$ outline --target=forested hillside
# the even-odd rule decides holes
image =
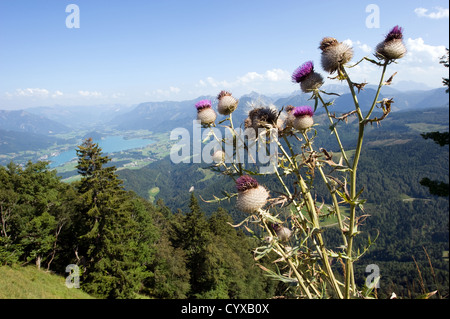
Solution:
[[[82,177],[80,181],[69,185],[60,181],[54,170],[49,170],[46,162],[28,163],[24,168],[11,162],[7,167],[0,167],[0,210],[2,223],[0,237],[0,265],[32,265],[65,276],[67,265],[77,265],[80,270],[79,282],[82,290],[97,298],[134,298],[140,295],[157,298],[267,298],[282,292],[282,287],[261,275],[261,271],[254,263],[251,252],[255,240],[229,226],[232,220],[224,209],[219,209],[208,218],[203,213],[193,192],[190,198],[190,204],[179,212],[173,212],[160,200],[153,204],[122,188],[114,167],[104,165],[110,161],[90,139],[78,148],[78,170]]]

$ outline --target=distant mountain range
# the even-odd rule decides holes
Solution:
[[[188,127],[192,125],[192,120],[196,118],[196,111],[194,106],[196,102],[202,99],[210,99],[213,103],[213,108],[217,104],[217,100],[215,96],[201,96],[194,100],[182,101],[178,102],[174,101],[141,103],[132,110],[114,118],[110,123],[120,129],[148,129],[154,131],[167,131],[176,127]],[[445,88],[441,88],[422,91],[409,91],[403,92],[386,86],[379,96],[378,100],[385,98],[394,98],[394,103],[392,106],[392,111],[421,109],[445,106],[449,103],[448,96],[445,92]],[[233,113],[233,117],[240,121],[244,120],[252,104],[256,106],[272,104],[279,108],[289,105],[297,106],[302,105],[314,106],[314,101],[309,99],[311,94],[302,94],[299,90],[288,96],[274,98],[253,92],[240,97],[238,109]],[[327,101],[334,100],[334,104],[330,107],[330,111],[337,112],[346,112],[353,109],[353,99],[350,93],[345,93],[339,96],[331,95],[323,95]],[[367,110],[371,104],[375,95],[376,88],[372,86],[366,86],[358,95],[358,100],[363,111]],[[333,88],[339,91],[339,86]],[[322,109],[318,107],[318,113]]]
[[[0,110],[0,129],[5,130],[38,134],[50,135],[52,134],[63,133],[71,131],[68,127],[63,124],[49,119],[41,115],[37,115],[23,110],[19,110],[15,111],[11,110]]]
[[[6,131],[23,133],[20,140],[24,140],[23,134],[34,134],[50,136],[57,134],[69,132],[75,129],[97,129],[103,126],[120,130],[130,130],[145,129],[155,132],[166,132],[176,127],[192,127],[192,122],[196,117],[195,103],[203,99],[211,99],[214,108],[217,104],[216,96],[201,96],[193,100],[177,101],[147,102],[135,106],[107,105],[91,107],[65,107],[61,106],[53,107],[38,107],[15,111],[0,110],[0,139],[6,137]],[[397,90],[389,86],[384,86],[378,100],[394,97],[393,111],[406,110],[415,110],[435,107],[448,106],[449,100],[444,87],[435,89],[402,91]],[[304,94],[299,90],[285,96],[268,96],[253,92],[239,97],[239,106],[233,115],[238,124],[245,119],[251,107],[273,105],[279,108],[289,105],[297,106],[302,105],[314,106],[314,101],[309,99],[311,94]],[[341,95],[322,95],[327,100],[334,100],[334,104],[329,109],[333,112],[346,112],[353,109],[353,101],[351,95],[343,85],[328,85],[323,88],[328,92],[336,92]],[[376,87],[368,85],[358,94],[358,99],[363,110],[367,109],[373,101]],[[323,111],[319,106],[317,112]],[[29,138],[35,139],[36,135]]]

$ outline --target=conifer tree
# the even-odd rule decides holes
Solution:
[[[106,156],[102,156],[102,149],[88,138],[77,150],[78,160],[77,170],[83,176],[78,186],[78,190],[81,200],[79,210],[79,246],[76,251],[77,257],[84,267],[84,273],[81,281],[85,290],[95,295],[110,298],[131,298],[138,290],[141,282],[148,274],[143,266],[143,259],[149,256],[140,255],[139,235],[143,232],[138,232],[140,225],[135,217],[143,213],[131,200],[130,196],[122,187],[114,166],[104,167],[111,160]]]

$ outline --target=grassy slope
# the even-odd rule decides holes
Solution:
[[[64,277],[48,273],[42,270],[39,270],[32,266],[24,267],[18,267],[0,266],[0,299],[88,299],[92,297],[79,289],[74,288],[70,289],[66,287]]]

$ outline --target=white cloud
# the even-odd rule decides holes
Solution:
[[[288,72],[284,70],[280,69],[273,69],[265,72],[264,77],[267,80],[276,82],[286,80],[290,80],[290,78],[291,74]]]
[[[52,94],[52,98],[55,98],[60,97],[64,95],[63,92],[62,92],[58,90],[56,91]]]
[[[125,96],[125,94],[123,93],[114,93],[110,96],[114,99],[117,99]]]
[[[264,77],[263,75],[256,72],[249,72],[243,76],[239,77],[238,76],[237,82],[245,84],[246,83],[252,82],[257,80],[261,80],[265,78]]]
[[[151,91],[153,92],[148,92],[148,91],[144,93],[145,96],[149,96],[159,98],[168,98],[172,96],[181,92],[181,89],[177,87],[171,86],[167,89],[158,89]]]
[[[170,92],[173,93],[177,94],[178,93],[182,90],[181,89],[177,87],[172,87],[172,85],[169,89]]]
[[[372,48],[369,45],[365,44],[358,40],[359,41],[355,41],[355,42],[350,39],[347,39],[343,41],[343,42],[352,47],[355,48],[355,47],[360,49],[361,50],[365,53],[370,53],[372,52]]]
[[[205,87],[209,84],[211,87],[218,88],[218,87],[225,88],[231,88],[239,86],[243,86],[255,84],[261,84],[267,82],[273,82],[288,81],[289,83],[290,77],[290,73],[285,70],[275,68],[262,73],[252,71],[245,74],[241,76],[237,76],[235,80],[230,82],[225,80],[219,81],[211,77],[207,77],[206,80],[200,80],[196,86],[199,87]]]
[[[16,89],[16,93],[15,94],[16,96],[27,97],[46,97],[49,95],[49,91],[47,89],[33,88],[27,88],[25,89]]]
[[[419,7],[414,10],[414,11],[418,17],[424,17],[432,19],[438,19],[449,18],[449,10],[448,8],[436,7],[432,8],[436,11],[432,12],[428,12],[429,10],[425,8]]]
[[[83,96],[84,97],[101,97],[103,96],[101,92],[93,91],[85,91],[82,90],[78,91],[79,95]]]
[[[408,54],[405,58],[409,62],[416,62],[423,63],[427,62],[438,63],[441,57],[446,53],[446,49],[444,45],[438,46],[434,46],[426,44],[423,39],[420,37],[416,39],[408,38],[406,42],[406,46],[408,50]]]

